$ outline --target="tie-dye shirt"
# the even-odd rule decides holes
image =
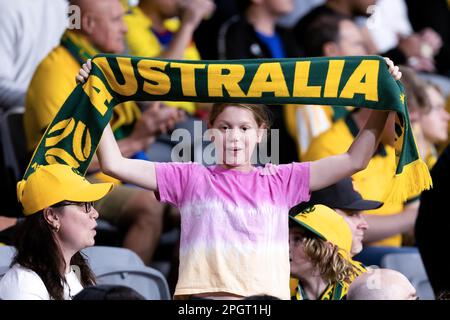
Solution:
[[[214,292],[223,292],[246,296],[258,294],[268,294],[284,299],[290,299],[289,280],[288,211],[293,205],[309,200],[309,163],[296,163],[274,166],[256,167],[249,172],[226,169],[220,166],[206,167],[196,163],[155,163],[160,200],[177,206],[181,213],[181,231],[179,277],[174,296]]]

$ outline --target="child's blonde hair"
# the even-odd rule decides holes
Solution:
[[[305,254],[309,259],[314,267],[319,270],[320,276],[330,283],[345,282],[350,283],[352,278],[356,277],[357,273],[351,261],[340,253],[339,247],[331,243],[321,239],[306,230],[302,229],[303,236],[303,240],[302,244],[304,249]]]
[[[259,127],[263,126],[267,129],[269,129],[271,124],[270,113],[266,105],[258,104],[243,104],[221,103],[215,103],[213,106],[209,116],[209,125],[212,126],[219,115],[227,107],[236,107],[245,109],[251,111],[255,119],[255,120]]]

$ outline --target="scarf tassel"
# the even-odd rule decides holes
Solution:
[[[429,190],[432,186],[432,180],[427,166],[421,158],[420,158],[410,163],[405,165],[401,173],[395,175],[390,187],[384,197],[384,202],[391,203],[399,203],[420,195],[423,190]]]

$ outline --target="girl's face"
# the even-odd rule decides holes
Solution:
[[[94,207],[89,204],[87,206],[83,203],[77,203],[64,206],[60,213],[58,215],[60,223],[60,229],[56,234],[64,249],[70,250],[76,252],[87,247],[93,246],[95,242],[94,238],[96,233],[95,229],[97,225],[96,219],[98,218],[98,213]]]
[[[428,86],[427,91],[430,101],[431,105],[431,109],[429,113],[421,115],[420,120],[421,127],[425,137],[429,142],[434,143],[441,143],[447,141],[448,137],[448,123],[450,119],[450,115],[445,109],[445,102],[443,97],[433,86]]]
[[[299,278],[308,274],[311,274],[313,267],[309,259],[305,253],[304,247],[303,243],[304,239],[302,231],[297,227],[294,226],[289,228],[289,244],[290,266],[290,272],[293,277]]]
[[[238,169],[244,169],[251,166],[251,157],[255,148],[256,144],[261,142],[264,133],[263,126],[259,127],[252,112],[244,108],[231,106],[225,108],[217,117],[212,126],[213,131],[212,134],[214,140],[215,148],[218,158],[219,164]]]

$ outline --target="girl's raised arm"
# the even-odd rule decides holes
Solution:
[[[377,149],[389,112],[373,111],[366,124],[355,139],[346,153],[339,155],[331,156],[311,162],[310,171],[310,191],[319,190],[333,184],[346,177],[348,177],[366,168],[370,160]]]
[[[372,112],[365,126],[359,133],[346,153],[339,155],[327,157],[316,161],[311,162],[310,173],[310,190],[312,191],[321,189],[333,184],[345,177],[349,177],[357,172],[365,169],[377,148],[389,114],[389,112],[381,111],[372,111]],[[398,67],[394,65],[390,59],[385,58],[391,73],[395,80],[398,80],[402,77]]]
[[[156,191],[157,187],[156,172],[154,163],[149,161],[124,158],[122,155],[109,124],[104,131],[101,141],[97,150],[97,154],[102,171],[106,174],[121,180],[121,181],[129,183],[151,190]]]

